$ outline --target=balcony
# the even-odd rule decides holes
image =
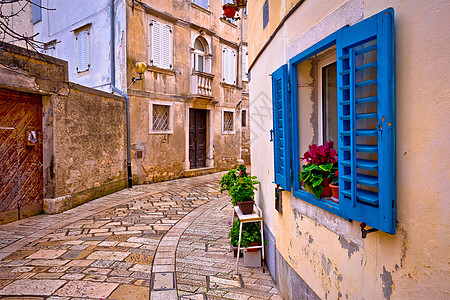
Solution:
[[[214,96],[213,95],[213,83],[214,75],[212,74],[199,71],[193,71],[191,75],[191,93],[192,97],[197,98],[201,98],[206,99],[213,100]]]

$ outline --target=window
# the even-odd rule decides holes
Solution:
[[[394,106],[394,36],[393,9],[389,9],[349,27],[344,27],[296,56],[289,61],[289,74],[287,65],[282,66],[272,74],[272,88],[274,131],[274,158],[275,182],[287,190],[291,190],[291,175],[294,196],[344,218],[364,222],[370,226],[391,234],[395,234],[395,129]],[[300,165],[298,159],[311,143],[320,143],[327,139],[336,139],[339,143],[338,149],[339,187],[339,205],[327,199],[317,199],[312,195],[301,189],[299,178]],[[318,115],[317,120],[311,120],[311,115]],[[288,86],[297,87],[290,90]],[[320,111],[314,112],[316,106]],[[312,104],[310,100],[315,98]]]
[[[270,1],[266,0],[263,7],[263,28],[264,30],[269,22],[269,2]]]
[[[206,9],[209,9],[209,0],[192,0],[192,2],[200,6],[201,6]]]
[[[234,126],[234,110],[230,109],[224,109],[223,111],[222,130],[223,128],[222,133],[225,134],[233,134],[235,133]]]
[[[194,70],[198,71],[205,72],[205,49],[203,45],[203,44],[199,38],[197,38],[194,43]]]
[[[170,26],[154,20],[150,23],[151,41],[150,49],[151,55],[150,64],[156,67],[167,69],[173,69],[173,35],[172,30]]]
[[[173,133],[173,106],[171,102],[159,101],[151,101],[149,104],[149,115],[150,119],[149,120],[150,128],[149,132],[153,134],[168,134]]]
[[[248,81],[248,48],[245,46],[243,46],[242,49],[242,80],[244,81]]]
[[[243,128],[247,128],[247,111],[246,109],[242,109],[241,114],[241,125]]]
[[[41,0],[33,0],[32,3],[32,18],[33,24],[35,24],[40,21],[42,20],[42,15]]]
[[[90,68],[90,36],[89,29],[85,29],[76,33],[76,40],[77,68],[76,68],[78,73],[84,72],[89,70]]]
[[[229,47],[223,47],[222,67],[223,75],[223,83],[234,85],[236,84],[236,50],[228,48]]]

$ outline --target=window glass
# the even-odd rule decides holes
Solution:
[[[264,3],[263,10],[263,29],[265,29],[269,21],[269,4],[268,0]]]

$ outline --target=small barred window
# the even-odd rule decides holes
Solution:
[[[170,110],[170,106],[153,104],[153,130],[169,130],[169,122]]]
[[[224,113],[223,130],[226,131],[233,131],[234,127],[234,113],[232,112],[225,111]]]

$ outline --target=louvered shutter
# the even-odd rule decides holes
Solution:
[[[236,74],[237,56],[236,58],[237,52],[234,50],[230,50],[229,53],[229,74],[228,83],[235,85],[236,83]]]
[[[349,27],[344,28],[340,31],[337,39],[338,73],[338,130],[340,138],[339,157],[339,165],[340,209],[345,216],[391,234],[395,234],[395,130],[394,107],[394,13],[393,9],[388,9],[374,16]]]
[[[89,70],[90,65],[89,64],[89,30],[85,30],[80,32],[76,35],[77,45],[77,72],[83,72]]]
[[[172,32],[171,27],[167,25],[163,25],[161,28],[161,67],[167,69],[171,69],[172,67]]]
[[[162,62],[161,57],[161,30],[162,24],[156,21],[152,21],[151,26],[151,64],[154,66],[160,67]]]
[[[222,66],[223,78],[223,82],[228,83],[229,73],[229,50],[225,47],[224,46],[222,53]]]
[[[280,185],[284,190],[291,191],[290,165],[290,129],[289,116],[290,110],[288,86],[288,69],[287,65],[283,65],[272,74],[272,98],[274,142],[274,161],[275,183]]]
[[[242,50],[242,77],[244,81],[248,81],[248,51],[247,47],[243,47]]]

